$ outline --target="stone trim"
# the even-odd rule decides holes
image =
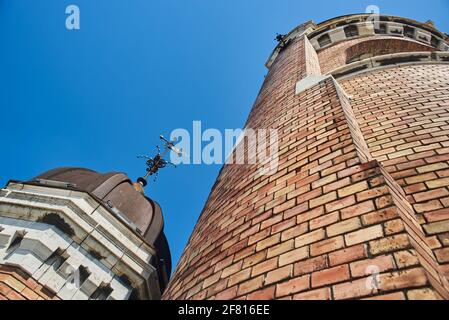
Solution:
[[[343,41],[364,37],[381,36],[387,35],[409,39],[432,46],[441,51],[449,51],[449,45],[448,38],[442,33],[437,30],[422,23],[413,20],[400,17],[381,15],[379,23],[384,27],[384,33],[380,32],[376,33],[374,29],[374,22],[367,21],[369,14],[360,14],[356,15],[350,15],[329,20],[317,25],[312,20],[300,25],[287,34],[284,39],[286,42],[307,34],[311,43],[316,50],[322,50]],[[269,57],[265,65],[269,69],[279,54],[282,49],[282,45],[277,45]],[[352,25],[357,27],[358,35],[348,38],[343,29]],[[321,47],[317,39],[327,34],[330,38],[331,42]],[[404,26],[414,29],[413,38],[404,35]],[[341,23],[344,21],[348,22],[345,24]]]
[[[376,33],[374,27],[374,22],[368,21],[362,21],[364,22],[349,23],[342,26],[331,28],[324,32],[319,32],[319,29],[310,35],[310,39],[312,44],[316,50],[322,50],[341,42],[349,39],[353,39],[370,36],[383,35],[388,35],[407,39],[411,39],[431,46],[443,51],[449,51],[449,46],[446,42],[446,40],[439,36],[415,25],[397,22],[395,21],[379,21],[379,23],[383,28],[383,32]],[[358,35],[348,38],[343,30],[349,26],[353,26],[357,27]],[[330,35],[331,42],[321,46],[318,41],[318,39],[326,35]],[[411,28],[413,31],[413,37],[410,37],[404,34],[405,27]],[[432,40],[437,41],[436,45]]]
[[[449,52],[403,52],[401,53],[397,53],[378,56],[351,63],[331,71],[329,74],[340,80],[344,80],[357,75],[376,70],[387,68],[391,68],[400,65],[427,64],[439,64],[437,63],[445,64],[449,63]]]
[[[7,186],[8,193],[0,198],[0,226],[5,229],[0,235],[0,260],[0,264],[8,264],[22,267],[31,275],[46,285],[49,280],[41,280],[43,275],[35,274],[39,268],[43,266],[48,258],[58,250],[70,257],[79,257],[74,259],[72,265],[78,266],[80,261],[90,262],[101,267],[105,273],[110,275],[107,284],[118,286],[115,282],[114,275],[125,275],[133,288],[137,289],[141,298],[146,299],[152,299],[160,297],[160,290],[151,289],[147,282],[152,278],[157,278],[157,270],[151,264],[156,252],[139,236],[133,232],[107,210],[86,193],[77,191],[14,183]],[[6,252],[8,243],[15,232],[18,228],[25,232],[24,240],[19,247],[21,254],[8,256]],[[52,226],[45,222],[44,217],[52,213],[72,229],[74,234],[64,234],[58,226]],[[68,293],[59,293],[67,278],[59,277],[55,289],[58,294],[68,298]],[[111,293],[111,298],[126,298],[124,294],[116,295]],[[53,230],[46,232],[38,233],[38,230]],[[96,283],[97,287],[103,283]],[[82,298],[81,294],[75,298]],[[53,274],[50,278],[55,279]]]
[[[327,80],[333,76],[319,75],[310,75],[297,82],[296,85],[295,93],[298,94],[311,88]]]
[[[284,43],[308,34],[313,31],[316,26],[314,22],[313,21],[309,21],[305,23],[300,25],[287,34],[284,39]],[[269,69],[283,48],[283,46],[279,45],[275,47],[275,48],[269,57],[265,64],[265,66]]]

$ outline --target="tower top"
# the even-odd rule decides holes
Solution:
[[[415,41],[429,45],[441,51],[449,51],[449,36],[435,28],[434,22],[430,20],[424,23],[412,19],[395,16],[370,14],[351,14],[330,19],[317,24],[311,20],[299,25],[284,36],[282,42],[277,45],[269,57],[266,63],[266,67],[270,68],[275,59],[289,41],[302,36],[306,34],[311,43],[317,51],[349,39],[352,40],[359,37],[382,36],[402,37],[415,40]],[[348,28],[355,28],[355,33],[343,31]]]

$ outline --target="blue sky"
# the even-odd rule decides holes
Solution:
[[[449,32],[449,1],[365,1],[213,0],[0,0],[0,87],[1,129],[0,185],[4,186],[8,179],[26,180],[48,169],[60,166],[82,166],[102,172],[121,171],[135,179],[144,172],[144,162],[135,158],[139,154],[154,154],[159,134],[169,135],[176,127],[191,130],[193,120],[201,120],[203,128],[239,128],[243,126],[266,72],[264,64],[275,44],[275,33],[286,33],[299,24],[311,19],[318,22],[343,14],[364,12],[369,4],[380,6],[381,13],[403,16],[422,21],[432,19],[441,31]],[[162,170],[158,183],[151,183],[145,192],[162,205],[174,265],[178,260],[221,166],[190,165]],[[72,3],[78,5],[81,13],[81,30],[69,31],[65,28],[65,8]]]

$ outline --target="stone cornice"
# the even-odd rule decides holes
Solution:
[[[443,51],[449,51],[449,38],[446,34],[439,31],[430,25],[410,19],[400,17],[384,15],[380,15],[378,23],[384,27],[384,33],[377,33],[374,27],[375,21],[366,20],[371,16],[368,14],[354,14],[335,18],[316,25],[312,20],[300,25],[288,33],[276,47],[270,55],[266,63],[266,67],[270,68],[278,55],[288,43],[296,38],[306,35],[309,39],[315,50],[321,50],[346,40],[364,37],[384,36],[386,35],[413,40],[434,47],[438,50]],[[348,37],[345,33],[344,29],[351,25],[356,27],[359,35]],[[412,38],[404,34],[404,25],[412,28],[414,33]],[[324,36],[329,37],[329,41],[324,44],[320,44],[319,39]]]
[[[56,215],[61,223],[52,225],[59,230],[60,238],[64,238],[74,246],[85,252],[83,260],[92,262],[96,265],[103,265],[104,269],[113,273],[110,280],[114,279],[114,274],[118,276],[125,275],[132,287],[137,289],[142,298],[156,298],[161,293],[149,292],[151,289],[147,281],[153,277],[157,277],[157,271],[152,265],[152,261],[156,255],[154,249],[143,240],[137,233],[133,231],[118,217],[114,215],[87,193],[74,190],[62,189],[17,183],[9,183],[0,195],[0,217],[9,221],[22,221],[24,225],[31,225],[36,227],[53,224],[48,220],[49,215]],[[57,249],[64,251],[69,248],[54,248],[49,244],[48,250],[41,250],[42,265]],[[30,254],[35,255],[34,248],[42,248],[46,246],[36,243],[28,248]],[[40,240],[45,241],[47,235],[42,235]],[[12,241],[13,234],[9,234],[8,241]],[[13,225],[6,228],[11,232]],[[26,234],[35,234],[28,232],[24,229]],[[34,271],[30,268],[29,273]],[[3,235],[8,234],[3,231]],[[72,256],[69,252],[67,256]],[[7,250],[6,246],[3,250]]]

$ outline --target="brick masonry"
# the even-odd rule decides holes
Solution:
[[[39,284],[31,277],[18,268],[10,266],[0,265],[0,300],[59,300],[54,293]]]
[[[332,70],[330,61],[343,61],[339,55],[347,54],[349,40],[315,55],[305,36],[294,39],[281,51],[272,65],[246,124],[246,128],[277,128],[279,136],[279,165],[276,172],[268,176],[260,175],[257,165],[225,165],[221,171],[163,298],[168,299],[392,299],[449,299],[449,89],[449,65],[443,64],[392,66],[347,78],[339,83],[331,77],[300,93],[295,94],[295,85],[300,79]]]
[[[372,36],[342,42],[321,51],[318,54],[321,65],[322,73],[328,73],[350,62],[358,56],[366,56],[367,57],[386,54],[404,52],[423,52],[428,51],[432,52],[436,50],[428,45],[391,36]]]

